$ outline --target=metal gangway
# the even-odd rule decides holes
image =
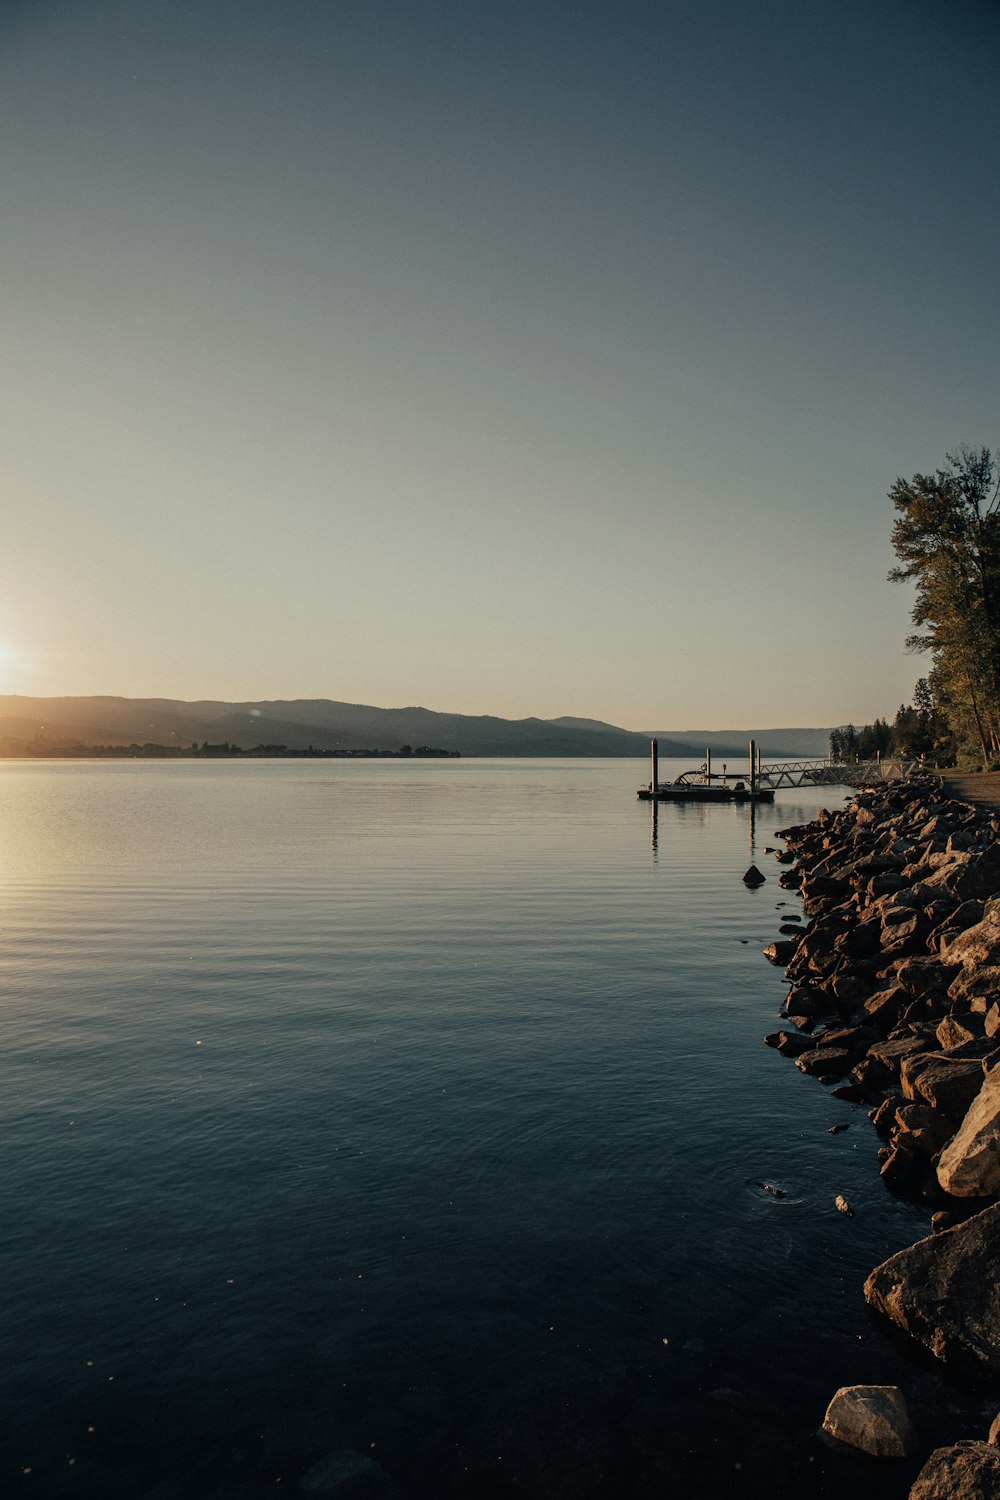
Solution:
[[[713,771],[711,748],[706,748],[705,761],[698,767],[682,773],[671,783],[661,784],[658,780],[658,741],[651,740],[651,779],[649,785],[639,789],[639,798],[669,800],[687,790],[717,792],[719,800],[748,797],[769,800],[776,789],[812,786],[872,786],[901,781],[926,771],[925,763],[920,759],[877,758],[851,763],[842,763],[826,759],[784,760],[764,764],[755,740],[749,740],[749,771],[730,772],[725,762],[721,773]]]
[[[758,765],[757,781],[774,789],[783,787],[828,786],[844,785],[857,787],[875,785],[902,780],[923,770],[920,760],[878,759],[852,763],[839,763],[828,760],[785,761]]]

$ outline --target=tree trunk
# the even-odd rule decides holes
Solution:
[[[974,686],[970,680],[968,680],[971,705],[976,724],[979,741],[980,741],[984,770],[988,768],[989,758],[989,751],[985,736],[984,728],[980,714]]]

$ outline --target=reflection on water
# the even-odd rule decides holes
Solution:
[[[7,765],[0,771],[0,904],[6,1032],[0,1095],[6,1213],[0,1260],[4,1480],[40,1497],[251,1497],[295,1486],[304,1467],[338,1448],[374,1455],[409,1497],[747,1495],[905,1496],[908,1470],[859,1469],[816,1445],[815,1429],[837,1384],[900,1379],[931,1433],[936,1379],[901,1362],[867,1326],[859,1287],[871,1266],[923,1228],[922,1216],[882,1193],[868,1122],[761,1046],[784,990],[759,953],[796,897],[779,889],[774,869],[758,893],[742,886],[748,846],[816,810],[819,793],[796,793],[771,807],[652,804],[652,859],[638,761]],[[856,1206],[851,1222],[835,1211],[837,1191]]]

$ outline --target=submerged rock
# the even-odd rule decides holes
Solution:
[[[902,1458],[912,1452],[917,1440],[902,1390],[895,1386],[857,1385],[839,1388],[830,1402],[822,1426],[822,1431],[837,1442],[845,1444],[875,1457]]]
[[[302,1496],[338,1497],[342,1500],[388,1500],[399,1495],[396,1487],[382,1469],[371,1458],[354,1451],[345,1449],[336,1451],[328,1455],[303,1474],[299,1483],[299,1491]]]
[[[816,1041],[811,1037],[800,1032],[783,1029],[769,1034],[764,1039],[766,1044],[776,1048],[782,1056],[797,1056],[816,1047]]]
[[[766,878],[755,865],[751,864],[742,878],[744,883],[749,886],[758,886],[764,883]]]

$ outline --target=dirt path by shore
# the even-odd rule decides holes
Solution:
[[[979,805],[1000,806],[1000,773],[992,772],[988,773],[960,774],[946,774],[943,779],[946,792],[952,798]]]

